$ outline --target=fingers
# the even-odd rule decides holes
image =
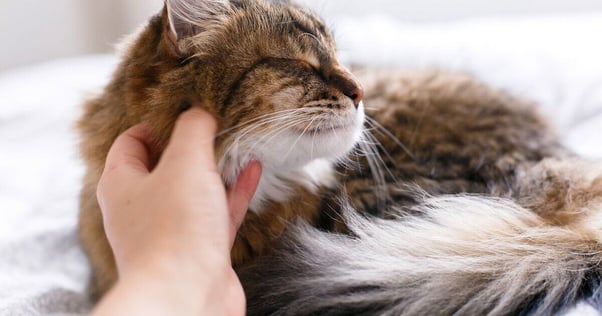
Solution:
[[[257,188],[261,177],[262,169],[261,164],[255,161],[250,163],[240,174],[234,186],[228,191],[228,199],[231,222],[230,240],[233,243],[237,232],[245,217],[248,208]]]
[[[214,144],[214,139],[217,128],[217,123],[211,115],[198,107],[194,107],[180,115],[176,123],[169,143],[161,159],[160,165],[164,165],[169,169],[173,171],[180,170],[186,173],[202,171],[215,171]]]
[[[111,148],[108,154],[105,166],[105,170],[110,171],[122,167],[126,169],[145,174],[149,172],[149,156],[147,144],[148,131],[144,125],[138,125],[129,129],[117,138]]]
[[[117,138],[109,151],[102,176],[105,180],[109,178],[117,182],[127,178],[143,176],[149,174],[150,161],[147,144],[148,130],[144,125],[138,125],[131,128],[122,134]]]
[[[143,125],[138,125],[131,128],[119,136],[115,141],[108,154],[101,180],[98,186],[98,198],[100,203],[103,204],[104,196],[110,190],[117,190],[121,187],[132,181],[148,174],[150,161],[147,144],[148,132],[147,128]]]

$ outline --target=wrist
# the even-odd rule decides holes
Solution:
[[[203,252],[203,257],[198,257],[187,254],[181,254],[173,252],[162,252],[158,251],[150,256],[141,259],[128,265],[121,274],[125,279],[130,277],[142,280],[148,278],[148,282],[155,282],[175,287],[185,287],[197,291],[202,291],[207,287],[211,288],[212,284],[220,281],[221,276],[227,273],[231,268],[230,258],[216,252],[206,251]]]
[[[138,249],[138,251],[123,249],[120,256],[116,256],[118,269],[120,278],[126,277],[131,274],[137,274],[158,276],[170,282],[187,281],[193,281],[206,282],[209,277],[216,275],[211,271],[216,271],[225,270],[231,268],[230,253],[226,250],[217,249],[217,247],[173,243],[159,242],[152,242],[153,246],[146,249]]]
[[[214,297],[220,282],[214,268],[193,266],[189,263],[179,263],[164,259],[151,260],[145,265],[137,265],[129,269],[126,274],[121,275],[118,282],[97,309],[101,315],[124,315],[139,314],[139,307],[144,305],[147,310],[143,315],[199,315],[206,314],[207,308],[211,306],[212,302],[219,301]],[[120,305],[108,304],[103,304],[105,300],[111,302],[119,301]]]

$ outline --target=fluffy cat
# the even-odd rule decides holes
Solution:
[[[116,137],[131,126],[144,121],[150,126],[158,158],[168,139],[177,115],[196,101],[201,102],[218,119],[220,132],[216,140],[217,161],[226,183],[232,183],[240,169],[252,159],[261,161],[264,172],[249,213],[232,252],[233,263],[238,267],[251,258],[268,252],[271,241],[280,235],[287,224],[301,218],[313,223],[319,220],[320,189],[336,184],[331,162],[344,158],[361,137],[364,114],[362,103],[363,88],[356,78],[336,60],[333,38],[321,20],[308,10],[285,1],[241,1],[169,0],[161,14],[154,17],[129,45],[113,78],[102,94],[87,103],[79,125],[81,133],[81,150],[88,169],[81,195],[80,222],[80,237],[94,270],[96,292],[101,295],[115,282],[117,275],[111,250],[104,234],[102,218],[95,196],[95,192],[108,150]]]
[[[600,310],[602,243],[602,164],[579,159],[559,145],[554,135],[529,104],[483,85],[466,76],[454,74],[405,72],[396,74],[373,74],[365,78],[368,115],[392,132],[395,140],[387,135],[376,136],[386,169],[382,172],[387,193],[384,204],[369,186],[372,181],[368,175],[341,167],[340,188],[330,193],[329,208],[333,219],[340,214],[349,234],[338,234],[324,231],[303,223],[291,226],[272,253],[238,270],[246,291],[249,315],[555,315],[584,299]],[[378,216],[360,216],[358,211],[372,213]]]
[[[217,162],[226,184],[232,183],[241,167],[254,158],[263,164],[264,175],[231,254],[246,290],[250,315],[473,314],[554,313],[582,297],[595,295],[599,278],[602,178],[598,165],[581,161],[562,147],[532,104],[486,86],[467,75],[436,72],[386,72],[369,70],[362,77],[367,93],[357,79],[337,61],[333,37],[322,21],[310,11],[287,0],[167,0],[165,7],[128,45],[113,78],[102,94],[87,103],[80,125],[82,154],[88,168],[81,195],[80,238],[94,270],[93,291],[98,296],[107,291],[117,278],[112,252],[104,234],[102,218],[94,193],[110,145],[121,132],[142,121],[151,126],[157,160],[166,144],[177,115],[199,100],[218,120],[220,130],[216,139]]]

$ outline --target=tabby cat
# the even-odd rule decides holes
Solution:
[[[262,162],[264,173],[232,252],[232,259],[245,287],[250,315],[403,315],[554,313],[574,303],[577,299],[598,296],[599,263],[602,258],[602,167],[580,160],[564,149],[532,104],[486,86],[467,75],[430,71],[425,72],[360,70],[365,86],[337,61],[333,37],[321,19],[307,9],[288,0],[167,0],[164,8],[128,44],[112,80],[101,94],[88,102],[80,122],[81,152],[88,168],[81,194],[80,238],[94,270],[93,293],[98,298],[118,279],[114,259],[106,238],[95,192],[109,147],[119,134],[141,121],[150,126],[158,161],[179,113],[199,102],[219,120],[219,131],[215,141],[218,166],[226,184],[232,184],[242,167],[252,159]]]

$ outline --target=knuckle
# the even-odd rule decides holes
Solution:
[[[101,179],[98,184],[96,190],[96,197],[98,201],[101,205],[99,206],[103,207],[102,202],[104,199],[106,192],[105,183],[102,178]]]
[[[112,180],[113,176],[118,172],[119,166],[117,165],[110,165],[105,168],[105,169],[102,174],[97,185],[97,189],[96,192],[98,197],[106,195],[108,190],[111,186],[113,181]]]
[[[97,196],[101,196],[102,195],[104,196],[107,190],[108,185],[107,181],[107,177],[105,173],[103,173],[97,185],[97,189],[96,190]]]

